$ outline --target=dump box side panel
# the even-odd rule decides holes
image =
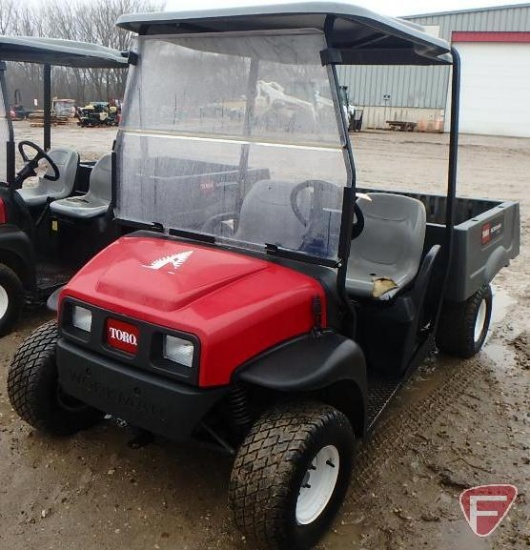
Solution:
[[[520,216],[518,203],[512,202],[504,202],[495,207],[464,222],[455,227],[455,234],[453,256],[446,295],[447,300],[458,301],[464,301],[477,291],[484,284],[491,282],[500,269],[509,265],[510,260],[514,258],[519,254],[520,242]]]

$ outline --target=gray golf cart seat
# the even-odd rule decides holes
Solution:
[[[91,219],[105,214],[109,207],[111,199],[112,173],[112,158],[110,154],[100,158],[93,167],[90,174],[88,192],[84,195],[68,197],[54,202],[50,204],[51,213],[57,216],[74,218],[79,219]]]
[[[75,150],[68,148],[53,148],[49,150],[48,154],[55,163],[59,171],[59,180],[52,181],[39,177],[37,184],[32,187],[24,187],[18,190],[18,192],[28,207],[45,205],[50,200],[61,199],[68,196],[73,192],[79,161],[79,155]],[[53,171],[50,166],[47,172],[48,175],[53,175]]]
[[[290,197],[297,182],[293,182],[270,180],[260,180],[254,184],[246,196],[241,207],[239,225],[234,237],[239,240],[254,243],[262,243],[265,237],[269,244],[278,245],[293,250],[300,250],[307,228],[296,216],[291,206]],[[310,202],[310,192],[306,190],[300,193],[299,207],[303,216],[309,216]]]
[[[352,241],[348,263],[346,281],[346,290],[352,298],[371,298],[390,299],[401,291],[415,278],[420,265],[424,243],[426,227],[426,214],[424,205],[418,200],[405,196],[386,193],[375,193],[368,195],[372,201],[361,197],[357,201],[364,215],[365,225],[362,234]],[[378,281],[387,285],[388,290],[381,293],[373,292]]]

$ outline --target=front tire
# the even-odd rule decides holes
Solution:
[[[59,384],[55,355],[57,336],[57,325],[55,321],[50,321],[37,329],[24,341],[15,354],[8,373],[7,387],[9,400],[16,413],[26,422],[38,430],[52,435],[65,436],[90,427],[103,418],[103,413],[86,405],[63,392]]]
[[[13,327],[17,321],[24,303],[24,291],[23,286],[19,278],[15,272],[7,266],[0,264],[0,336],[7,334]]]
[[[465,358],[470,358],[480,351],[486,338],[491,318],[493,297],[490,285],[488,284],[483,286],[465,302],[447,302],[443,305],[436,336],[436,342],[441,351],[450,355]]]
[[[349,484],[354,447],[354,434],[350,423],[344,414],[330,406],[318,403],[302,402],[293,404],[283,404],[267,412],[254,424],[237,453],[230,481],[229,500],[237,526],[252,543],[261,548],[297,550],[311,548],[326,531],[342,502]]]

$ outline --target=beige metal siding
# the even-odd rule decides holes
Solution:
[[[357,105],[386,106],[383,97],[386,93],[391,96],[388,106],[395,107],[413,107],[429,109],[446,109],[449,81],[449,69],[444,67],[368,67],[346,66],[339,68],[339,78],[342,84],[348,85],[351,102]],[[404,18],[423,25],[440,27],[440,37],[450,41],[453,31],[485,31],[530,32],[530,4],[435,14]]]
[[[421,25],[440,25],[440,37],[450,41],[452,31],[483,31],[526,32],[530,31],[530,4],[516,6],[499,8],[490,8],[471,10],[464,12],[454,12],[434,14],[423,16],[404,17],[405,18]]]

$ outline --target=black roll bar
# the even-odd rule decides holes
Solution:
[[[11,189],[14,181],[15,173],[15,146],[13,125],[9,111],[9,107],[5,74],[6,66],[5,62],[0,61],[0,85],[6,111],[6,117],[8,128],[8,139],[5,145],[6,147],[6,175],[7,183]]]
[[[453,61],[452,70],[451,102],[449,156],[448,171],[448,179],[446,209],[446,219],[444,261],[446,268],[444,275],[442,286],[442,295],[444,297],[449,276],[449,267],[452,259],[454,236],[454,208],[456,196],[459,136],[460,89],[461,81],[461,59],[458,51],[452,46],[451,53]]]
[[[51,100],[51,64],[44,64],[44,77],[43,81],[44,87],[44,136],[43,140],[44,150],[47,151],[51,148],[51,107],[52,109]]]

